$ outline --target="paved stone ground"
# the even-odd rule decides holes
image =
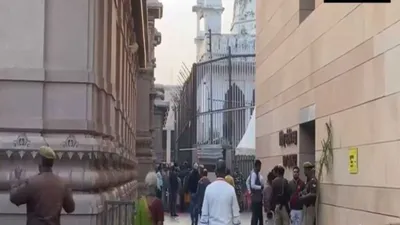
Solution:
[[[189,214],[185,213],[181,214],[179,214],[179,217],[175,219],[170,217],[169,214],[165,214],[165,223],[163,224],[170,225],[191,225],[190,217]],[[250,223],[251,214],[247,212],[241,214],[241,223],[244,225],[249,225]]]

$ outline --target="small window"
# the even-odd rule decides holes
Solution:
[[[205,33],[206,32],[205,29],[205,24],[204,17],[202,17],[201,19],[200,17],[199,24],[199,29],[200,33]]]

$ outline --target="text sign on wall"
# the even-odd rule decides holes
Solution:
[[[287,168],[292,168],[296,166],[297,166],[297,154],[289,154],[291,155],[286,155],[282,156],[282,158],[283,166]]]
[[[349,148],[348,155],[349,159],[348,164],[349,173],[352,174],[357,174],[358,172],[358,148],[352,147],[353,148]]]
[[[297,145],[297,131],[293,131],[290,128],[286,130],[286,134],[284,131],[280,131],[279,134],[279,146],[284,147],[288,146],[289,145],[293,145],[291,144]]]

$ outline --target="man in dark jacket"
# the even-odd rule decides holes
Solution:
[[[291,208],[290,214],[290,218],[292,222],[291,225],[301,225],[303,216],[302,217],[303,211],[303,203],[299,201],[299,196],[301,191],[303,191],[305,187],[305,182],[300,179],[299,174],[300,170],[297,166],[293,168],[293,178],[289,183],[290,191],[291,195],[290,202],[290,210]]]
[[[197,191],[196,195],[197,201],[198,214],[201,215],[201,210],[203,203],[205,191],[207,186],[211,183],[207,176],[208,176],[208,172],[207,169],[204,168],[202,171],[202,178],[199,180],[198,185]]]
[[[178,176],[175,167],[171,167],[169,178],[169,187],[170,213],[171,217],[175,217],[178,216],[176,212],[176,205],[178,190],[179,189]]]
[[[197,219],[195,218],[198,218],[196,211],[196,195],[198,183],[200,179],[200,175],[198,171],[198,165],[199,164],[195,163],[191,172],[188,179],[188,191],[190,194],[190,212],[192,225],[196,225],[197,223]]]
[[[289,186],[288,182],[284,177],[284,175],[285,169],[281,166],[280,165],[276,172],[277,177],[273,180],[272,184],[271,203],[272,206],[275,206],[275,225],[290,225],[289,212],[290,189]]]
[[[262,193],[263,199],[264,212],[265,212],[267,217],[266,220],[266,225],[271,225],[275,224],[273,216],[274,216],[274,211],[275,209],[273,205],[272,207],[271,201],[272,187],[272,183],[275,178],[276,178],[272,171],[270,172],[269,172],[267,177],[267,181]]]
[[[186,181],[186,177],[189,175],[190,171],[189,171],[187,162],[184,162],[181,166],[180,171],[178,176],[179,176],[181,183],[181,187],[179,195],[180,195],[180,208],[181,212],[184,212],[185,210],[185,194],[187,191]]]
[[[53,173],[52,169],[56,155],[54,151],[49,147],[44,146],[40,148],[39,153],[40,157],[39,174],[25,180],[21,180],[22,169],[18,168],[14,171],[16,180],[11,186],[10,201],[14,204],[18,206],[26,204],[27,216],[27,225],[60,225],[60,216],[62,208],[68,213],[72,213],[75,209],[75,205],[71,191],[64,183],[61,178]]]

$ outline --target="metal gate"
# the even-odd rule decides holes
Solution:
[[[196,153],[193,151],[179,151],[182,157],[177,157],[179,161],[189,161],[197,160],[201,164],[207,164],[216,160],[222,156],[227,160],[229,167],[233,167],[232,163],[236,160],[234,155],[235,149],[241,140],[246,130],[251,118],[253,112],[255,101],[255,54],[232,54],[229,46],[228,53],[217,59],[211,59],[207,61],[194,64],[190,72],[185,65],[182,74],[182,78],[181,87],[177,90],[178,96],[175,97],[176,129],[177,134],[176,145],[178,149],[196,149]],[[253,160],[246,160],[239,166],[243,168],[252,167]],[[245,167],[244,162],[248,163]]]
[[[228,56],[196,64],[195,66],[196,74],[196,86],[197,106],[196,110],[197,118],[197,144],[214,144],[229,145],[235,147],[241,139],[246,129],[254,107],[254,84],[255,66],[254,55],[234,55],[228,54]]]
[[[104,208],[102,214],[102,225],[130,225],[134,224],[134,216],[136,212],[135,210],[135,206],[134,202],[130,201],[105,201],[104,206]]]
[[[236,165],[245,177],[249,176],[254,164],[255,158],[255,156],[249,155],[237,155],[239,156],[235,156],[235,167]]]
[[[199,63],[194,66],[195,71],[196,97],[196,146],[200,156],[199,161],[205,161],[216,160],[218,155],[223,155],[230,165],[236,158],[227,152],[234,153],[237,145],[238,145],[244,134],[253,112],[255,96],[254,90],[255,68],[255,55],[251,54],[240,54],[232,55],[229,47],[227,56]],[[209,151],[210,146],[213,146],[212,155]],[[215,146],[221,146],[219,150],[214,147]]]

